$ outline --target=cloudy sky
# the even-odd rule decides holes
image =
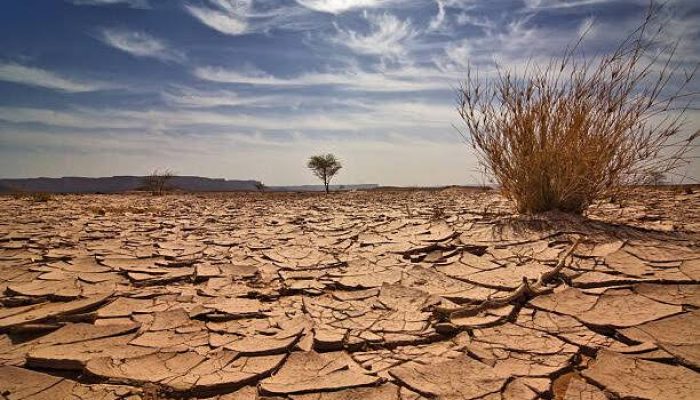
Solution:
[[[154,168],[170,168],[183,175],[259,179],[270,185],[316,183],[303,164],[311,153],[335,152],[346,166],[338,178],[339,183],[374,183],[398,185],[440,185],[480,182],[474,157],[456,132],[455,89],[469,64],[488,74],[497,63],[516,70],[529,60],[537,62],[555,55],[588,27],[592,27],[582,50],[595,55],[611,47],[641,20],[648,1],[644,0],[64,0],[2,0],[0,18],[0,177],[69,176],[104,176],[145,173]],[[671,0],[663,16],[669,39],[680,38],[679,58],[692,64],[700,61],[700,2]],[[684,173],[700,178],[700,165],[696,161]],[[700,125],[697,111],[689,113],[691,127]]]

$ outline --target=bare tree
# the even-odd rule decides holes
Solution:
[[[545,66],[530,65],[522,74],[499,68],[496,77],[483,79],[470,72],[458,92],[458,111],[466,127],[463,137],[476,151],[482,164],[507,197],[514,200],[520,212],[533,213],[555,209],[580,214],[595,200],[621,194],[623,187],[643,182],[644,177],[668,174],[686,164],[698,132],[684,136],[683,126],[684,114],[693,104],[699,93],[688,90],[699,65],[695,63],[687,70],[680,69],[687,60],[675,60],[677,44],[665,41],[655,17],[659,9],[652,5],[642,23],[615,50],[598,58],[580,57],[577,49],[585,36],[585,32],[575,44]]]
[[[148,175],[143,178],[143,189],[150,191],[154,195],[160,195],[167,189],[167,185],[170,180],[175,177],[175,173],[171,170],[167,169],[163,170],[155,169]]]
[[[332,178],[338,173],[342,166],[339,160],[333,154],[329,153],[327,154],[323,154],[310,157],[307,163],[307,167],[312,170],[313,174],[323,182],[326,193],[329,193],[329,185]]]

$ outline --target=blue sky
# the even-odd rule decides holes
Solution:
[[[586,28],[592,26],[582,51],[596,55],[613,46],[638,24],[649,2],[642,0],[527,0],[521,1],[477,0],[3,0],[0,23],[0,177],[141,175],[155,168],[171,168],[180,174],[261,180],[270,185],[316,183],[303,164],[311,153],[334,152],[345,162],[338,183],[374,183],[398,185],[436,185],[480,182],[474,156],[456,133],[455,89],[469,64],[488,75],[498,63],[517,71],[529,61],[544,61],[557,54]],[[663,16],[668,40],[682,39],[677,59],[691,64],[700,61],[700,2],[670,0]],[[695,161],[684,173],[700,179],[700,165]],[[688,128],[700,126],[697,110],[688,114]]]

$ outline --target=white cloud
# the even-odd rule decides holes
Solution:
[[[512,71],[520,72],[528,64],[546,64],[552,57],[560,54],[583,27],[588,25],[591,21],[585,20],[580,24],[570,26],[564,29],[556,29],[529,24],[533,14],[526,14],[508,22],[498,23],[487,18],[475,20],[469,20],[468,23],[482,27],[482,34],[447,43],[444,55],[436,58],[436,62],[443,71],[465,72],[469,66],[479,69],[479,73],[496,73],[494,68],[497,64]]]
[[[79,108],[58,111],[44,108],[0,107],[0,120],[17,124],[36,123],[54,127],[94,130],[119,130],[149,132],[175,130],[200,126],[245,130],[354,131],[360,130],[417,129],[432,127],[448,130],[456,120],[457,115],[450,103],[430,103],[419,101],[367,101],[360,103],[346,102],[337,102],[333,99],[327,99],[325,103],[335,103],[345,107],[332,107],[328,109],[320,109],[312,107],[302,107],[290,114],[279,98],[279,106],[268,112],[208,111],[196,109],[158,108],[147,110],[134,110]],[[195,102],[197,106],[211,102]]]
[[[439,29],[443,23],[445,19],[446,15],[444,2],[441,0],[435,0],[438,8],[438,11],[435,17],[430,21],[428,29],[431,31]]]
[[[568,8],[586,6],[601,3],[609,2],[609,0],[525,0],[524,2],[527,7],[533,9],[549,9]],[[644,3],[648,4],[650,2],[643,0],[639,0],[638,3]]]
[[[284,87],[327,86],[338,86],[345,89],[372,92],[399,92],[429,90],[448,90],[462,78],[431,68],[405,67],[399,69],[395,69],[371,72],[355,69],[337,72],[311,72],[296,77],[286,78],[279,78],[260,71],[249,71],[235,70],[213,67],[199,67],[194,70],[194,75],[200,79],[216,82],[226,83]]]
[[[159,59],[165,61],[180,61],[185,57],[182,53],[168,47],[166,43],[148,34],[141,32],[118,29],[102,29],[100,39],[108,45],[137,57],[147,57]]]
[[[230,35],[238,35],[246,33],[248,27],[247,16],[250,12],[252,7],[252,0],[210,0],[211,7],[188,5],[185,6],[188,12],[202,23],[222,33]]]
[[[208,5],[198,5],[186,4],[185,9],[195,18],[207,26],[221,33],[234,36],[268,31],[274,29],[281,30],[300,31],[314,29],[320,25],[321,21],[310,17],[311,11],[297,6],[280,5],[272,1],[266,5],[266,1],[238,0],[208,0]],[[256,11],[255,6],[263,9]]]
[[[170,106],[192,109],[244,107],[257,109],[300,110],[337,108],[364,108],[366,102],[359,102],[345,96],[341,98],[326,95],[314,94],[305,94],[289,92],[282,94],[270,94],[242,93],[230,90],[215,89],[211,90],[205,89],[197,89],[185,86],[177,86],[161,92],[161,97]]]
[[[57,111],[48,109],[17,107],[0,107],[0,120],[15,123],[39,123],[50,126],[59,127],[97,129],[138,129],[142,125],[132,120],[126,120],[115,115],[70,111]]]
[[[66,0],[70,3],[76,5],[81,5],[98,6],[107,5],[124,4],[132,8],[148,9],[150,6],[148,0]]]
[[[4,81],[22,84],[30,86],[47,88],[72,93],[88,92],[100,90],[110,87],[103,83],[79,81],[60,76],[55,73],[46,70],[13,63],[0,64],[0,81]]]
[[[403,22],[393,15],[385,13],[377,15],[367,14],[365,11],[364,16],[371,29],[369,33],[363,34],[353,30],[344,30],[337,27],[338,31],[338,36],[333,39],[334,42],[346,46],[355,52],[360,54],[375,55],[392,58],[397,58],[405,53],[405,44],[410,41],[415,37],[416,33],[412,28],[409,20]]]
[[[242,96],[235,92],[226,90],[206,91],[183,87],[162,92],[162,96],[168,104],[189,108],[207,108],[225,106],[231,107],[236,106],[245,106],[268,107],[274,103],[278,105],[281,99],[274,96]]]
[[[353,9],[362,8],[371,8],[383,6],[390,2],[389,0],[295,0],[301,5],[315,11],[335,14],[339,14]]]

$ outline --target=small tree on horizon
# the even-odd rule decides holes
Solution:
[[[313,173],[317,177],[323,182],[326,193],[329,193],[329,184],[332,179],[339,171],[342,167],[342,165],[338,159],[332,153],[326,153],[328,154],[314,155],[308,159],[307,166]]]
[[[256,181],[255,184],[256,189],[260,192],[264,192],[266,188],[266,186],[263,182],[259,181]]]
[[[176,175],[172,170],[168,169],[163,170],[155,169],[148,175],[143,178],[143,189],[150,191],[154,195],[159,195],[163,193],[167,188],[167,183]]]

